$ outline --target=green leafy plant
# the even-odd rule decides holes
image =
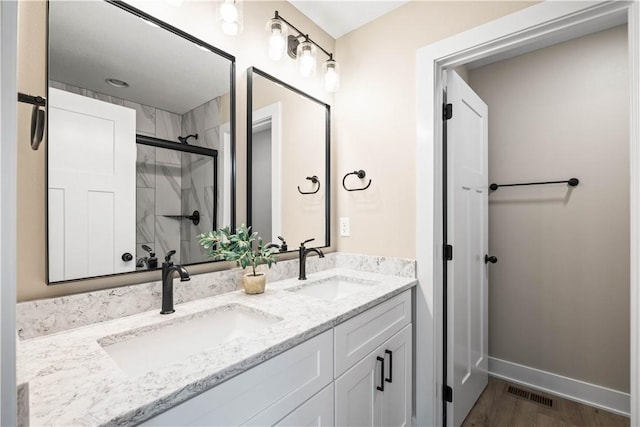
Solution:
[[[207,255],[215,260],[235,261],[237,265],[243,268],[250,266],[252,267],[252,275],[257,277],[256,267],[265,263],[270,268],[276,261],[273,248],[265,248],[257,232],[251,232],[251,228],[243,224],[237,228],[236,233],[232,234],[229,227],[203,233],[198,236],[199,242],[202,247],[207,250]],[[253,243],[258,240],[257,249],[253,249]]]

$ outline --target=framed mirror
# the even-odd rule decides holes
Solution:
[[[222,51],[122,2],[102,1],[80,2],[50,1],[48,13],[48,77],[47,224],[48,284],[110,275],[152,270],[159,267],[168,253],[174,250],[173,263],[185,265],[208,262],[197,240],[197,234],[224,226],[235,227],[235,58]]]
[[[247,129],[247,222],[266,242],[281,243],[279,237],[285,239],[290,250],[296,250],[301,242],[313,238],[309,246],[326,247],[330,245],[330,106],[317,99],[254,67],[248,70]]]

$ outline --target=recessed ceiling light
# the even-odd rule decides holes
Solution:
[[[112,86],[120,88],[124,88],[129,87],[129,84],[127,82],[117,79],[112,78],[108,78],[104,80],[107,81],[105,82]]]

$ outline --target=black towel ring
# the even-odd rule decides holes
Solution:
[[[300,194],[306,195],[311,194],[315,194],[319,191],[320,187],[320,183],[318,177],[314,175],[310,177],[306,177],[306,180],[310,180],[314,185],[317,184],[317,188],[313,191],[309,192],[303,192],[300,188],[300,186],[298,186],[298,190]]]
[[[359,188],[351,188],[351,189],[346,187],[345,182],[346,178],[350,175],[356,175],[358,178],[363,179],[366,177],[366,172],[363,170],[360,170],[356,171],[345,174],[342,181],[343,188],[347,191],[362,191],[368,189],[371,184],[372,180],[370,178],[368,183],[365,187]]]

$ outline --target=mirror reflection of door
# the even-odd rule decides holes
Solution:
[[[50,87],[49,92],[49,120],[57,124],[49,130],[48,144],[49,160],[48,166],[49,280],[57,281],[133,271],[132,254],[134,246],[135,192],[135,111],[127,108],[88,98]]]
[[[278,241],[278,236],[283,234],[281,222],[281,175],[280,171],[281,159],[281,103],[275,103],[253,112],[252,149],[252,183],[251,202],[253,207],[251,220],[252,230],[260,235],[265,243]]]

